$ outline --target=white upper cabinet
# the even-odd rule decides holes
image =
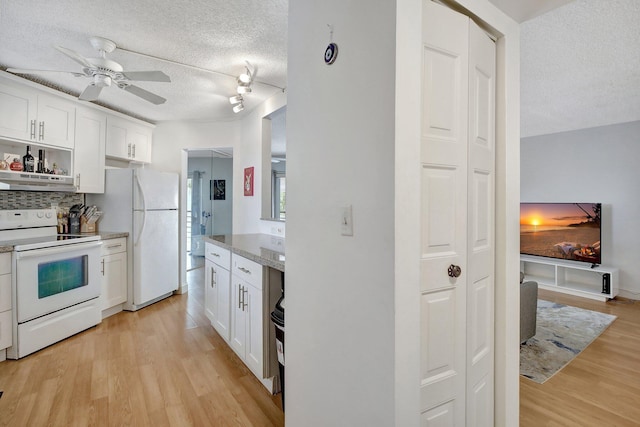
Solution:
[[[51,96],[43,95],[38,95],[38,106],[37,127],[37,142],[45,143],[54,146],[68,148],[74,148],[75,134],[75,115],[76,109],[75,105],[71,102]]]
[[[34,142],[57,147],[74,149],[75,124],[75,103],[39,92],[37,90],[8,81],[0,83],[0,136]]]
[[[104,193],[105,181],[105,156],[106,124],[107,118],[106,114],[94,109],[83,107],[78,107],[76,119],[74,161],[76,185],[78,186],[78,192],[85,193]]]
[[[31,125],[31,121],[37,114],[37,98],[36,94],[20,88],[0,82],[0,135],[5,137],[26,140],[30,140],[35,133],[34,127]]]
[[[106,156],[113,158],[135,162],[147,163],[151,163],[151,158],[152,128],[138,123],[114,116],[108,116],[107,121],[107,131]]]

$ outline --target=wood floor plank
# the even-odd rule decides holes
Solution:
[[[189,271],[189,293],[176,295],[135,312],[122,312],[108,318],[97,326],[16,361],[11,359],[0,363],[0,388],[4,393],[0,401],[0,426],[106,426],[127,425],[150,426],[284,426],[284,417],[279,404],[280,398],[269,393],[215,331],[204,314],[204,290],[203,269]]]
[[[637,403],[640,390],[640,302],[622,299],[618,299],[607,302],[601,302],[540,289],[539,298],[559,303],[615,315],[617,319],[592,343],[581,353],[559,372],[542,385],[520,376],[520,427],[555,426],[640,426],[640,407]]]

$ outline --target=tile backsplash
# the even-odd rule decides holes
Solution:
[[[51,207],[52,203],[64,207],[70,207],[76,204],[80,204],[84,203],[85,198],[84,194],[80,193],[52,192],[18,191],[4,190],[0,192],[0,209],[38,209]]]

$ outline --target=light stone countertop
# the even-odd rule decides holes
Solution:
[[[234,253],[258,263],[262,265],[270,267],[283,272],[285,271],[285,239],[281,237],[264,234],[234,234],[232,235],[223,235],[205,236],[203,241],[208,242],[229,250]]]

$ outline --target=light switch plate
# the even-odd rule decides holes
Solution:
[[[346,236],[353,236],[353,227],[352,208],[351,204],[346,206],[342,207],[341,218],[341,235]]]

